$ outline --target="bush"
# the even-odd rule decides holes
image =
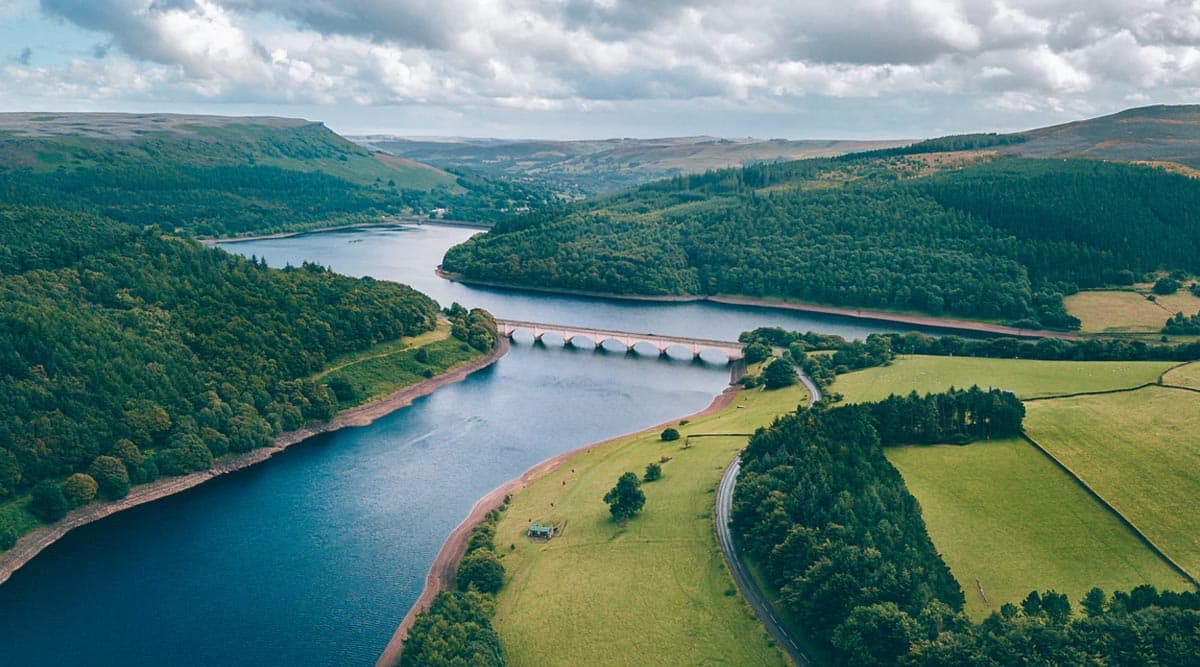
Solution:
[[[456,574],[457,586],[461,591],[476,590],[483,593],[493,594],[499,591],[503,585],[505,571],[497,556],[489,549],[477,549],[464,557],[460,562]]]
[[[1160,295],[1168,295],[1177,292],[1182,286],[1178,280],[1168,277],[1157,279],[1153,287],[1153,293]]]
[[[65,516],[69,509],[69,504],[59,485],[51,480],[43,480],[33,487],[27,508],[31,514],[46,523],[51,523]]]
[[[336,375],[329,378],[327,385],[337,401],[341,403],[345,403],[353,401],[358,398],[359,392],[352,382],[343,376]]]
[[[674,441],[680,439],[680,434],[678,430],[672,427],[668,427],[661,432],[660,437],[661,441]]]
[[[658,463],[651,463],[646,466],[645,474],[642,479],[646,482],[652,482],[661,478],[662,474],[662,466]]]
[[[16,532],[10,524],[6,522],[0,522],[0,551],[4,551],[13,547],[17,540]]]
[[[77,507],[85,504],[94,499],[98,491],[98,483],[91,476],[84,473],[74,473],[62,485],[63,494],[72,507]]]
[[[121,460],[112,456],[101,455],[95,458],[89,468],[89,474],[97,482],[101,496],[110,499],[117,499],[126,496],[130,489],[130,481],[127,469]]]

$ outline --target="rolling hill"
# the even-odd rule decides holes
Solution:
[[[1183,173],[1187,167],[1156,168],[1200,159],[1200,152],[1175,139],[1198,117],[1196,107],[1150,107],[1092,121],[1010,135],[982,134],[933,139],[912,145],[829,158],[763,164],[665,180],[505,222],[447,253],[443,268],[466,278],[636,295],[737,295],[1004,321],[1023,326],[1077,328],[1080,322],[1065,312],[1063,297],[1080,289],[1126,283],[1164,269],[1200,274],[1200,182]],[[1091,159],[1120,147],[1127,160]]]
[[[9,202],[31,204],[53,197],[60,208],[84,211],[139,225],[158,225],[165,229],[200,236],[223,236],[284,231],[378,219],[380,215],[419,214],[443,208],[446,215],[467,219],[495,219],[508,207],[537,205],[544,197],[523,186],[464,173],[456,174],[408,160],[372,152],[337,135],[322,124],[296,119],[265,117],[239,118],[158,114],[9,114],[0,114],[0,193]]]
[[[806,141],[716,138],[707,136],[648,139],[620,139],[567,141],[517,140],[458,138],[403,137],[375,135],[352,138],[362,144],[394,155],[448,168],[462,167],[493,176],[535,181],[569,194],[596,194],[639,185],[656,179],[758,163],[834,156],[852,152],[904,145],[906,141],[862,141],[820,140]]]

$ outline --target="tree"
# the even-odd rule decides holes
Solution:
[[[614,520],[621,523],[631,518],[644,506],[645,500],[644,492],[640,488],[641,483],[636,474],[631,472],[626,472],[621,476],[616,484],[602,499],[608,504]]]
[[[118,499],[127,495],[130,488],[129,476],[124,464],[119,458],[103,455],[95,458],[89,468],[89,474],[98,483],[100,496],[110,499]]]
[[[770,348],[765,344],[756,341],[744,347],[744,359],[747,364],[753,364],[761,362],[767,359],[770,355]]]
[[[463,557],[458,566],[456,577],[457,588],[464,591],[475,590],[485,593],[494,594],[503,586],[505,570],[498,558],[491,549],[477,549]]]
[[[658,463],[652,462],[646,466],[646,470],[643,478],[645,482],[651,482],[660,479],[662,475],[662,466]]]
[[[895,603],[891,601],[855,608],[841,625],[837,627],[832,636],[832,644],[845,656],[847,665],[858,666],[867,666],[895,664],[898,658],[908,653],[911,645],[918,636],[920,629],[919,623],[897,607]]]
[[[98,490],[98,484],[91,476],[84,473],[75,473],[66,479],[61,487],[64,495],[73,508],[87,503],[94,499]]]
[[[1088,617],[1097,617],[1103,615],[1107,599],[1104,591],[1097,587],[1094,587],[1085,595],[1081,602],[1082,607]]]
[[[793,385],[798,381],[798,375],[793,365],[789,362],[783,359],[774,359],[764,370],[763,377],[764,385],[767,389],[771,390]]]
[[[31,498],[27,507],[34,516],[47,523],[51,523],[65,516],[69,508],[68,502],[62,491],[60,485],[50,480],[43,480],[34,486],[31,492]]]
[[[0,521],[0,551],[4,551],[13,547],[17,540],[17,535],[11,524],[6,521]]]
[[[1155,294],[1162,295],[1166,295],[1173,294],[1179,290],[1182,286],[1178,280],[1170,277],[1163,277],[1156,281],[1152,289]]]
[[[661,441],[674,441],[680,439],[680,434],[678,430],[672,427],[668,427],[661,432],[660,437]]]

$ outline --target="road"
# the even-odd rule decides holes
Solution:
[[[751,576],[744,563],[739,557],[729,527],[731,508],[734,488],[740,471],[740,457],[736,457],[726,469],[721,479],[717,490],[715,515],[718,540],[725,559],[739,590],[778,645],[796,666],[805,667],[811,665],[812,661],[801,646],[788,633],[776,615],[774,609],[765,593]],[[809,407],[821,398],[821,391],[811,379],[801,371],[799,378],[809,392]]]

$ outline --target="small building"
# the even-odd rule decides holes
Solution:
[[[555,526],[551,525],[531,524],[528,529],[527,533],[530,538],[539,539],[549,540],[555,535]]]

